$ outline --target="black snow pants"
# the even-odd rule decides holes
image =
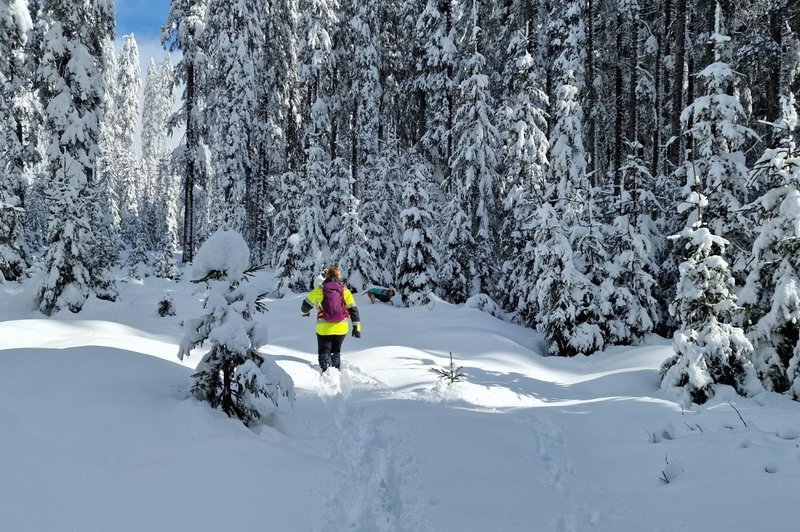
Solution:
[[[323,335],[317,334],[318,346],[318,359],[322,372],[325,372],[330,365],[340,370],[340,360],[341,350],[346,334],[338,335]]]

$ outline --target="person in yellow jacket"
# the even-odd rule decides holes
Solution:
[[[359,339],[361,335],[361,326],[359,318],[359,312],[352,294],[348,288],[344,286],[340,269],[334,265],[327,269],[323,283],[312,290],[302,303],[301,308],[302,317],[308,317],[312,309],[317,308],[317,321],[316,330],[318,345],[318,360],[323,373],[331,366],[340,370],[341,349],[349,328],[348,319],[352,324],[352,335]]]

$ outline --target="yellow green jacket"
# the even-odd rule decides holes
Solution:
[[[304,300],[301,307],[301,313],[308,314],[312,308],[318,309],[317,318],[316,333],[320,335],[348,335],[349,327],[347,319],[337,322],[329,322],[324,320],[322,316],[321,307],[323,296],[322,286],[317,286],[308,295]],[[361,327],[359,319],[359,312],[351,291],[346,287],[344,287],[343,294],[345,305],[350,315],[349,319],[356,330],[360,331]]]

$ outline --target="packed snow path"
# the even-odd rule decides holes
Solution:
[[[773,394],[747,400],[724,390],[709,404],[687,410],[659,390],[657,368],[671,352],[670,341],[654,337],[645,345],[571,359],[543,357],[540,336],[472,309],[437,303],[428,308],[405,309],[356,299],[362,310],[363,338],[345,340],[341,379],[320,376],[316,363],[313,321],[298,316],[302,295],[269,302],[270,343],[263,349],[294,378],[298,398],[293,408],[252,430],[188,397],[189,379],[202,351],[179,364],[175,356],[182,333],[179,322],[200,313],[198,286],[150,279],[124,285],[119,303],[93,301],[77,316],[64,311],[48,320],[31,308],[32,285],[0,285],[0,479],[0,530],[74,531],[241,530],[421,532],[477,531],[616,532],[651,530],[796,531],[796,518],[785,510],[797,504],[796,486],[800,479],[800,410],[797,403]],[[466,382],[447,385],[429,370],[448,366],[450,351],[467,376]],[[173,293],[177,316],[160,318],[154,308],[164,290]]]
[[[384,387],[345,361],[341,372],[330,370],[321,376],[319,392],[331,421],[322,440],[329,442],[329,460],[336,465],[336,484],[331,490],[326,505],[326,521],[320,530],[334,532],[341,530],[385,532],[424,530],[420,512],[405,495],[410,480],[418,477],[412,470],[414,452],[406,448],[401,435],[396,432],[396,419],[389,414],[381,413],[375,402],[370,402],[370,391]]]

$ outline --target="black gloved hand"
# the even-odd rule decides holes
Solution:
[[[361,336],[361,331],[355,328],[353,328],[352,332],[352,336],[356,338],[360,338]]]

